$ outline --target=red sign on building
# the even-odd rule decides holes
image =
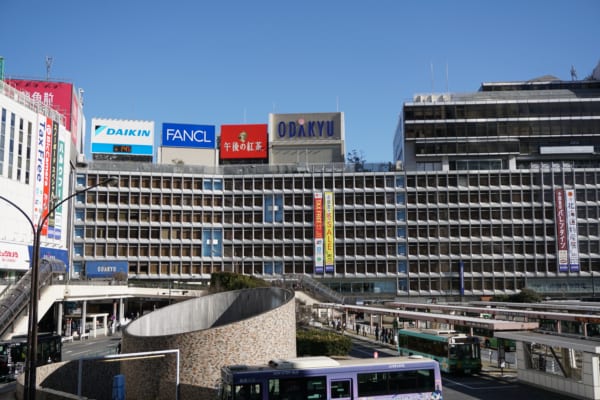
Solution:
[[[73,143],[77,144],[78,112],[78,108],[76,99],[74,93],[73,85],[69,83],[47,81],[7,79],[6,82],[20,91],[28,93],[33,100],[38,101],[57,111],[65,117],[65,126],[71,133]]]
[[[268,139],[268,124],[245,124],[241,125],[221,125],[220,152],[220,159],[266,159],[268,156],[268,149],[267,145]]]

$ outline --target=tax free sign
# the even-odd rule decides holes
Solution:
[[[162,147],[177,147],[200,148],[214,149],[216,146],[215,125],[195,125],[187,124],[163,123],[162,136]]]

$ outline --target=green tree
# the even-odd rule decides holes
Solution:
[[[226,272],[211,273],[211,280],[210,284],[212,292],[219,292],[251,288],[266,287],[271,287],[270,283],[264,280],[252,276]]]
[[[520,292],[512,295],[508,295],[496,296],[494,297],[494,301],[506,302],[525,303],[534,303],[541,302],[543,299],[541,295],[532,289],[528,288],[523,288]]]
[[[357,149],[350,151],[347,156],[347,162],[355,165],[355,170],[359,172],[363,170],[365,162],[365,160],[364,153],[360,150],[355,150]]]

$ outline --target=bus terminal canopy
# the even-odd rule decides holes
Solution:
[[[489,319],[476,317],[471,317],[460,315],[444,314],[424,312],[419,312],[375,307],[325,303],[320,303],[313,306],[317,308],[332,308],[352,312],[370,313],[376,315],[382,315],[395,317],[406,320],[425,321],[470,327],[475,328],[487,329],[495,332],[500,331],[534,330],[539,328],[539,322],[533,322],[513,321]]]

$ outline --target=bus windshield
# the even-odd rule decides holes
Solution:
[[[478,345],[470,344],[454,344],[450,345],[449,358],[460,359],[460,360],[465,359],[480,359],[480,350]]]

